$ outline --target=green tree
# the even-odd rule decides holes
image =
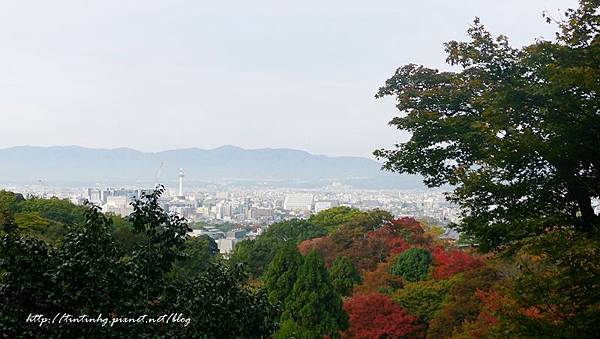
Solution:
[[[329,270],[329,274],[331,278],[334,289],[341,296],[349,296],[352,294],[353,286],[362,282],[362,280],[356,268],[352,262],[348,257],[343,256],[335,259],[332,264],[331,268]]]
[[[173,274],[181,278],[191,278],[206,270],[215,259],[219,252],[217,243],[210,237],[206,235],[195,237],[191,237],[186,240],[183,252],[184,257],[175,261],[172,273]]]
[[[82,224],[85,218],[86,207],[78,206],[65,199],[51,198],[47,199],[31,196],[26,199],[20,194],[6,191],[0,191],[0,223],[6,218],[11,218],[19,229],[20,234],[34,237],[52,245],[58,245],[62,241],[70,226]],[[112,220],[110,227],[119,247],[130,255],[135,246],[144,240],[144,234],[134,232],[132,224],[121,217],[113,214],[107,214]]]
[[[598,218],[592,207],[591,200],[600,197],[600,119],[599,115],[600,69],[600,20],[598,14],[600,3],[596,0],[580,0],[580,9],[567,11],[555,42],[542,40],[519,49],[511,47],[506,36],[493,37],[477,19],[469,30],[470,42],[446,42],[447,62],[461,69],[455,72],[444,72],[412,64],[400,67],[378,92],[376,97],[395,96],[401,115],[392,119],[390,124],[401,130],[410,132],[411,138],[392,149],[381,149],[374,152],[377,157],[385,160],[384,169],[405,173],[418,173],[424,176],[426,185],[433,187],[449,184],[456,187],[449,199],[460,205],[464,211],[459,230],[475,237],[483,249],[491,249],[531,235],[541,234],[549,226],[568,225],[579,231],[588,233],[598,230]]]
[[[101,214],[97,206],[84,207],[84,222],[68,227],[60,246],[47,243],[23,233],[10,218],[3,221],[0,242],[0,332],[7,337],[52,337],[69,338],[92,337],[118,337],[253,338],[269,338],[275,328],[276,308],[268,302],[266,294],[248,285],[247,277],[240,267],[226,265],[220,262],[213,263],[201,272],[189,277],[172,276],[168,274],[178,259],[185,258],[187,224],[184,220],[167,214],[158,204],[162,188],[134,203],[134,212],[129,218],[134,232],[144,233],[143,241],[136,245],[132,255],[128,255],[118,247],[113,235],[112,217]],[[42,314],[50,317],[58,313],[78,317],[82,315],[127,317],[144,315],[155,319],[167,313],[183,313],[183,317],[190,319],[188,326],[176,323],[147,323],[106,326],[99,324],[60,323],[41,325],[25,321],[29,314]],[[215,251],[209,243],[207,251]]]
[[[19,229],[21,233],[30,235],[36,238],[55,245],[65,235],[65,224],[72,224],[83,220],[84,209],[66,200],[60,200],[55,198],[49,199],[43,199],[32,197],[26,200],[21,194],[5,191],[0,191],[0,224],[5,220],[11,219]]]
[[[50,314],[54,309],[54,300],[48,297],[48,292],[57,290],[57,286],[52,277],[52,269],[57,266],[56,251],[52,248],[48,248],[44,242],[38,239],[20,236],[16,226],[11,219],[4,219],[2,223],[3,236],[0,242],[0,333],[7,337],[36,337],[39,333],[39,329],[34,326],[27,326],[24,321],[30,312],[45,313]]]
[[[173,338],[177,337],[184,338],[270,338],[276,328],[277,308],[269,302],[267,296],[263,291],[250,288],[247,284],[247,276],[240,265],[225,265],[218,262],[210,264],[207,269],[192,279],[177,280],[175,284],[167,295],[161,313],[181,313],[193,317],[188,327],[172,326],[164,330],[158,327],[148,337],[156,337],[160,331],[164,332],[164,337]]]
[[[302,264],[303,258],[298,251],[295,245],[291,244],[287,244],[279,249],[276,255],[269,265],[268,268],[262,278],[264,286],[267,291],[269,299],[272,303],[277,303],[280,305],[284,305],[287,298],[291,293],[298,276],[298,269]]]
[[[229,260],[234,263],[241,263],[246,265],[252,277],[257,278],[263,274],[269,264],[273,259],[278,250],[286,244],[291,244],[296,245],[305,240],[326,235],[325,229],[304,220],[298,219],[292,219],[270,225],[268,229],[254,240],[245,240],[236,245],[235,249]]]
[[[85,219],[84,215],[86,211],[85,207],[76,205],[71,202],[67,199],[61,199],[54,197],[46,199],[35,197],[30,197],[22,202],[20,205],[20,212],[25,213],[36,213],[46,219],[55,221],[67,225],[73,225],[82,223]]]
[[[406,284],[393,295],[395,301],[404,307],[411,314],[419,317],[422,323],[427,324],[441,307],[446,298],[452,282],[445,280],[431,280],[429,281],[422,281]]]
[[[361,215],[366,214],[357,209],[345,206],[338,206],[320,212],[311,216],[308,221],[313,224],[322,227],[327,230],[328,233],[331,233],[336,227],[349,221]]]
[[[124,301],[133,296],[130,289],[125,284],[132,281],[132,272],[128,271],[124,265],[120,264],[121,252],[116,245],[110,231],[110,219],[102,214],[97,206],[90,206],[84,215],[85,220],[83,224],[70,227],[64,238],[56,259],[58,264],[52,271],[52,280],[56,282],[57,290],[60,294],[60,299],[55,301],[55,306],[64,313],[70,313],[76,311],[80,314],[106,314],[110,311],[122,307]],[[83,337],[98,333],[96,328],[70,325],[62,329],[62,335],[68,334],[72,337]],[[100,333],[108,334],[111,330],[103,329]]]
[[[451,287],[445,300],[441,307],[430,319],[427,335],[428,338],[443,338],[451,336],[454,333],[460,333],[467,322],[475,321],[479,316],[481,312],[483,304],[482,300],[477,295],[477,291],[489,291],[499,278],[498,272],[494,269],[489,267],[483,267],[477,269],[464,272],[454,277],[450,280]]]
[[[397,256],[394,262],[390,268],[390,273],[399,276],[401,276],[407,280],[413,282],[423,280],[427,278],[428,272],[433,259],[431,254],[427,249],[413,247]]]
[[[152,302],[160,296],[162,286],[158,284],[148,284],[149,281],[160,281],[172,268],[175,261],[184,258],[182,251],[184,249],[187,233],[190,229],[184,219],[176,215],[167,213],[160,207],[159,199],[165,188],[159,185],[156,190],[150,193],[145,193],[140,200],[134,201],[132,205],[134,211],[126,218],[133,226],[135,232],[145,234],[145,241],[135,248],[131,256],[131,269],[137,279],[133,282],[142,296],[146,300],[147,306],[156,305]]]
[[[513,337],[532,337],[589,338],[597,337],[600,329],[600,291],[597,287],[600,283],[600,264],[598,260],[600,253],[600,239],[596,237],[592,238],[570,229],[557,228],[541,236],[533,237],[523,240],[522,246],[515,257],[509,257],[507,263],[514,271],[507,280],[505,285],[495,288],[515,304],[502,303],[493,313],[500,320],[499,333]]]
[[[19,205],[24,201],[24,197],[20,194],[16,194],[5,190],[0,190],[0,225],[6,221],[6,222],[13,217],[15,213],[17,213],[19,209]]]
[[[394,218],[392,214],[387,211],[382,210],[378,209],[374,209],[363,213],[356,216],[344,224],[344,226],[355,227],[359,227],[367,231],[371,231],[376,230],[388,223]]]
[[[125,218],[111,213],[105,213],[111,220],[111,228],[112,234],[119,248],[125,252],[125,254],[131,256],[133,252],[138,246],[147,241],[145,233],[135,231],[132,224]]]
[[[257,239],[246,239],[238,243],[237,243],[233,251],[230,255],[229,260],[230,263],[244,265],[252,277],[256,278],[260,276],[268,265],[269,261],[268,255],[271,253],[271,248],[262,244],[264,243],[257,244]]]
[[[259,237],[264,238],[269,238],[284,242],[289,241],[298,244],[304,240],[319,237],[326,235],[326,231],[323,227],[301,219],[291,219],[270,225],[266,231]]]
[[[16,213],[14,216],[14,222],[22,234],[26,234],[41,240],[49,244],[58,244],[60,240],[62,240],[66,232],[66,225],[60,222],[44,218],[45,217],[40,216],[38,212],[29,212],[25,213]]]
[[[281,318],[282,322],[281,330],[277,333],[276,338],[288,338],[292,337],[303,338],[320,338],[324,336],[335,338],[340,336],[340,331],[347,329],[348,325],[348,318],[343,308],[342,301],[335,291],[322,259],[315,251],[311,251],[305,258],[303,263],[298,272],[298,276]]]

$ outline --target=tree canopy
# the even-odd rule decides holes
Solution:
[[[566,11],[556,41],[541,40],[522,48],[511,47],[506,36],[493,37],[477,19],[469,30],[470,42],[446,42],[447,62],[460,71],[441,71],[413,64],[400,67],[378,92],[376,97],[395,96],[401,115],[392,119],[389,124],[412,135],[407,142],[396,144],[394,148],[374,151],[377,157],[385,160],[384,169],[423,175],[428,186],[433,187],[449,184],[456,187],[449,199],[463,207],[463,217],[459,230],[476,238],[483,249],[491,249],[531,235],[540,234],[548,227],[565,224],[583,232],[598,231],[598,217],[592,207],[591,200],[600,197],[600,97],[600,23],[597,0],[580,0],[580,8]]]
[[[348,257],[342,256],[334,260],[330,269],[329,272],[335,291],[341,296],[349,296],[352,294],[353,286],[362,282],[362,280],[356,268],[352,262]]]
[[[191,278],[206,270],[216,259],[217,255],[219,252],[217,243],[210,237],[206,235],[195,237],[191,237],[186,240],[185,247],[183,251],[183,257],[175,261],[172,271],[172,274],[181,278]]]
[[[303,262],[303,258],[297,250],[295,245],[291,244],[288,244],[280,249],[279,250],[269,265],[267,270],[262,278],[265,287],[268,292],[269,300],[274,303],[278,303],[282,306],[291,293],[298,276],[298,271]]]
[[[364,213],[357,209],[345,206],[336,207],[324,210],[316,214],[311,216],[308,221],[316,225],[320,226],[324,228],[329,232],[333,231],[336,227],[349,221]]]
[[[325,229],[306,220],[298,219],[290,219],[270,225],[266,231],[254,240],[245,240],[236,245],[235,249],[231,256],[230,260],[235,263],[242,263],[246,265],[251,275],[256,278],[262,275],[271,261],[272,261],[279,249],[287,244],[291,244],[296,245],[304,240],[322,236],[326,234]]]
[[[404,338],[413,335],[418,338],[415,332],[419,329],[415,323],[417,319],[399,305],[393,302],[390,297],[382,294],[375,293],[355,296],[347,300],[344,304],[344,308],[349,316],[351,325],[345,335],[346,338]]]
[[[134,211],[128,219],[135,232],[145,234],[128,255],[114,237],[112,231],[112,218],[101,213],[97,206],[84,207],[83,222],[68,226],[59,246],[47,243],[35,237],[23,233],[11,218],[2,219],[0,245],[0,333],[8,337],[123,337],[258,338],[268,337],[275,331],[277,310],[268,300],[266,294],[249,286],[246,276],[241,267],[216,261],[207,264],[204,259],[190,263],[185,261],[191,257],[204,258],[215,253],[214,241],[206,239],[187,240],[186,234],[189,229],[185,220],[165,212],[157,202],[164,189],[160,188],[134,204]],[[25,321],[30,314],[41,314],[49,318],[59,314],[94,317],[101,315],[109,319],[145,316],[155,319],[177,312],[190,319],[188,325],[161,322],[108,326],[100,324],[59,323],[42,325]],[[170,275],[178,262],[181,274]]]
[[[341,298],[336,293],[323,261],[316,251],[312,251],[305,258],[298,271],[298,276],[281,317],[282,325],[277,337],[282,338],[296,337],[301,338],[319,338],[326,335],[332,338],[338,338],[339,332],[348,328],[348,318],[343,309]]]

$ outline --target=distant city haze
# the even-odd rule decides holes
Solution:
[[[20,146],[0,150],[0,185],[13,183],[49,185],[53,187],[102,184],[107,185],[152,187],[159,183],[170,185],[184,173],[186,183],[194,187],[218,184],[245,186],[314,188],[332,185],[343,185],[356,188],[422,189],[421,177],[382,172],[380,164],[370,159],[358,157],[329,157],[292,149],[244,149],[233,146],[225,146],[209,150],[196,148],[180,149],[154,153],[142,152],[127,148],[109,149],[92,149],[74,146],[62,147],[38,147]]]
[[[393,99],[376,100],[373,95],[398,66],[412,62],[446,70],[443,41],[466,39],[466,30],[476,16],[495,34],[507,34],[515,46],[527,45],[540,37],[552,40],[556,27],[545,23],[541,16],[544,9],[559,18],[558,10],[576,6],[576,0],[434,1],[261,1],[4,1],[0,8],[0,148],[22,145],[48,146],[71,145],[99,148],[127,147],[152,152],[191,147],[209,149],[228,144],[249,148],[295,148],[318,154],[370,157],[373,150],[406,140],[407,136],[386,125],[396,113]]]

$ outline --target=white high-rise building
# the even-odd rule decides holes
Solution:
[[[327,209],[329,209],[338,205],[337,202],[333,201],[319,201],[314,203],[314,212],[317,213]]]
[[[106,203],[102,206],[103,212],[108,213],[113,213],[122,216],[128,215],[133,212],[133,207],[129,204],[130,200],[127,196],[108,196]]]
[[[183,197],[183,183],[184,173],[182,168],[180,168],[179,175],[179,190],[178,195],[179,197]]]
[[[313,208],[314,198],[313,194],[300,193],[298,194],[292,194],[286,195],[284,203],[284,209],[288,210],[292,210],[311,211]]]

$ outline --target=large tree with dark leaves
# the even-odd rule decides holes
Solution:
[[[68,227],[67,232],[59,245],[48,244],[31,236],[22,234],[9,213],[0,222],[0,333],[5,337],[51,337],[55,338],[106,337],[132,338],[155,337],[216,338],[268,338],[275,329],[276,310],[268,301],[266,294],[248,285],[246,276],[241,267],[218,262],[206,263],[205,256],[215,252],[212,242],[195,249],[193,242],[186,241],[188,228],[186,221],[164,211],[157,202],[164,189],[160,188],[134,204],[134,211],[128,219],[132,224],[134,231],[144,235],[128,256],[118,245],[111,232],[112,219],[102,214],[97,206],[89,206],[83,217],[85,222]],[[25,321],[30,315],[41,314],[52,319],[57,314],[69,314],[76,318],[85,315],[91,318],[136,318],[144,315],[155,319],[171,313],[180,313],[191,320],[187,326],[177,323],[132,323],[110,326],[94,323],[48,323],[41,325]],[[175,264],[192,256],[200,257],[203,262],[183,267],[187,274],[170,274]]]
[[[598,218],[592,206],[592,199],[600,197],[600,0],[580,0],[579,9],[565,11],[566,18],[557,22],[560,29],[555,41],[540,40],[533,44],[519,49],[512,48],[505,36],[493,37],[477,19],[469,30],[470,42],[446,42],[447,62],[459,70],[444,72],[412,64],[400,67],[378,92],[376,97],[395,96],[400,116],[394,118],[389,124],[412,134],[407,142],[396,144],[395,148],[375,150],[376,157],[386,160],[384,168],[392,171],[423,174],[427,186],[434,187],[449,184],[456,188],[449,199],[460,205],[464,212],[460,230],[478,240],[484,249],[495,248],[526,236],[540,234],[550,226],[567,225],[581,232],[592,233],[598,229]]]

